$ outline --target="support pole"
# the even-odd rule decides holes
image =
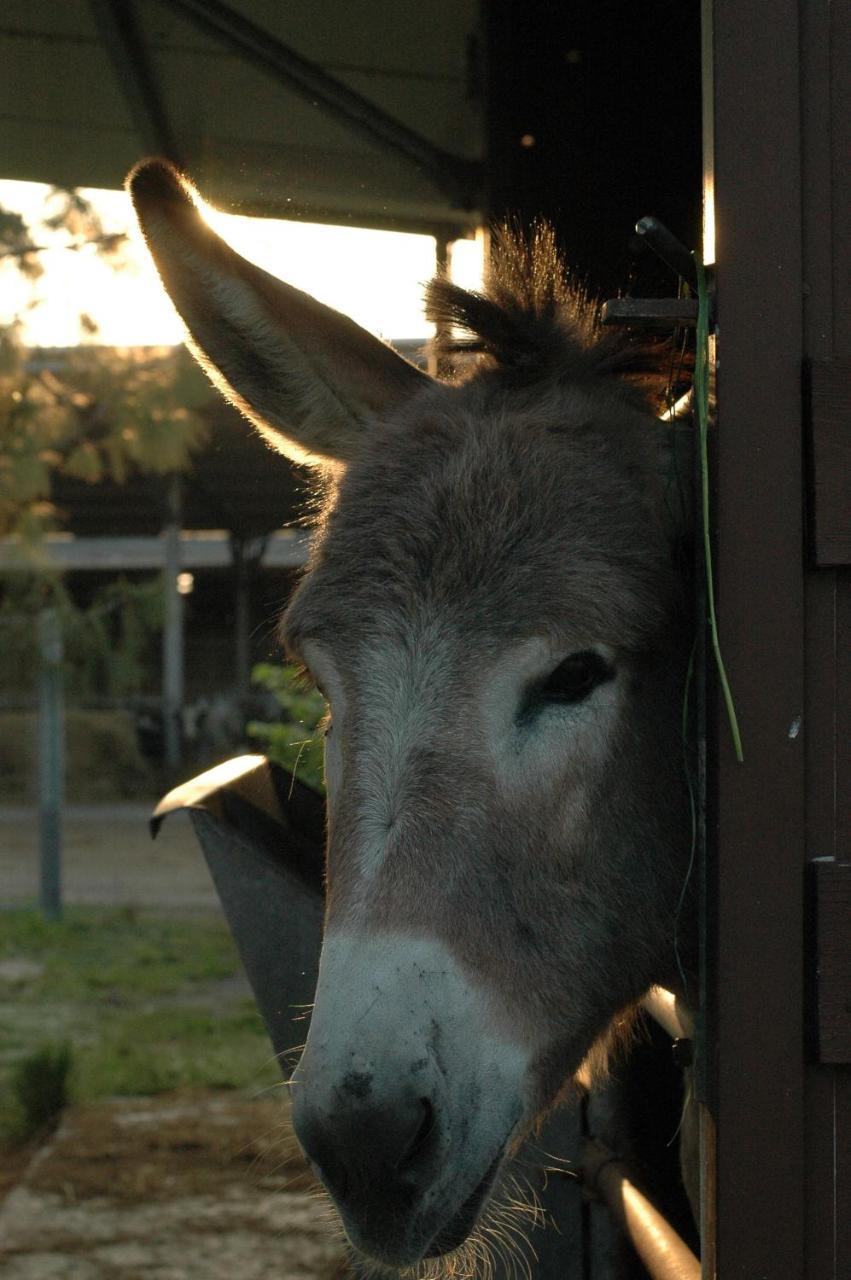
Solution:
[[[447,235],[438,229],[435,233],[435,278],[447,277],[451,272],[451,260],[452,242]],[[434,349],[429,356],[428,363],[428,371],[429,375],[436,378],[444,375],[448,372],[446,359],[438,356]],[[444,322],[439,322],[435,331],[435,349],[439,348],[440,342],[448,336],[448,327]]]
[[[167,768],[176,768],[181,758],[181,715],[184,698],[184,610],[183,599],[178,589],[178,576],[180,572],[181,495],[179,476],[170,478],[167,499],[167,521],[164,531],[164,573],[165,611],[163,635],[163,686],[162,690],[164,757]]]
[[[57,610],[50,608],[39,614],[38,637],[40,659],[38,733],[38,789],[40,868],[40,906],[45,918],[52,921],[60,919],[62,912],[62,812],[64,792],[64,723],[62,662],[63,648],[60,622]]]

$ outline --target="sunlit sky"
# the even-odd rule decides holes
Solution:
[[[38,244],[47,246],[39,259],[45,272],[35,284],[23,281],[12,260],[0,262],[0,325],[24,316],[24,340],[33,346],[70,346],[84,340],[119,346],[173,344],[183,340],[183,328],[163,290],[137,229],[128,197],[122,191],[81,190],[97,212],[107,233],[125,232],[131,237],[125,253],[126,267],[116,272],[89,247],[75,253],[62,245],[67,237],[41,229],[49,186],[0,179],[0,207],[23,214]],[[434,273],[435,240],[428,236],[228,215],[210,210],[209,221],[242,255],[346,314],[377,335],[390,339],[424,339],[432,331],[422,311],[422,286]],[[452,251],[452,275],[460,283],[474,288],[481,278],[481,243],[459,240]],[[80,323],[81,312],[94,319],[99,329],[93,337],[85,334]]]

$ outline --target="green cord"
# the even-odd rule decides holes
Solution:
[[[697,851],[697,827],[698,819],[695,789],[689,757],[688,736],[689,700],[694,671],[694,666],[699,637],[695,635],[690,654],[684,687],[681,721],[682,762],[688,795],[691,832],[689,860],[685,876],[674,914],[674,955],[684,994],[688,998],[689,990],[688,979],[682,964],[679,947],[679,925],[681,913],[693,872]]]
[[[742,763],[744,758],[740,733],[734,703],[721,652],[716,613],[710,531],[708,453],[709,393],[709,301],[704,264],[698,254],[693,253],[697,277],[698,307],[694,388],[698,430],[703,540],[706,574],[707,605],[713,652],[723,695],[737,762]]]

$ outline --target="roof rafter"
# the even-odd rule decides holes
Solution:
[[[183,166],[153,66],[140,33],[133,0],[89,0],[89,6],[113,66],[120,90],[127,103],[135,126],[148,152],[165,156],[179,166]]]
[[[440,148],[325,71],[318,65],[304,58],[267,31],[235,11],[221,0],[158,0],[162,4],[225,44],[276,80],[320,107],[352,130],[404,158],[426,174],[435,186],[461,208],[474,208],[480,200],[482,172],[480,164]]]

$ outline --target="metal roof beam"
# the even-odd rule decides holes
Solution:
[[[139,30],[133,0],[89,0],[89,6],[115,72],[119,88],[127,103],[135,126],[148,152],[164,155],[183,168],[180,155],[157,82],[156,74]]]
[[[482,169],[480,164],[443,150],[338,80],[220,0],[159,0],[166,6],[258,66],[278,82],[318,105],[352,130],[404,158],[428,175],[433,184],[461,208],[473,208],[481,201]]]

